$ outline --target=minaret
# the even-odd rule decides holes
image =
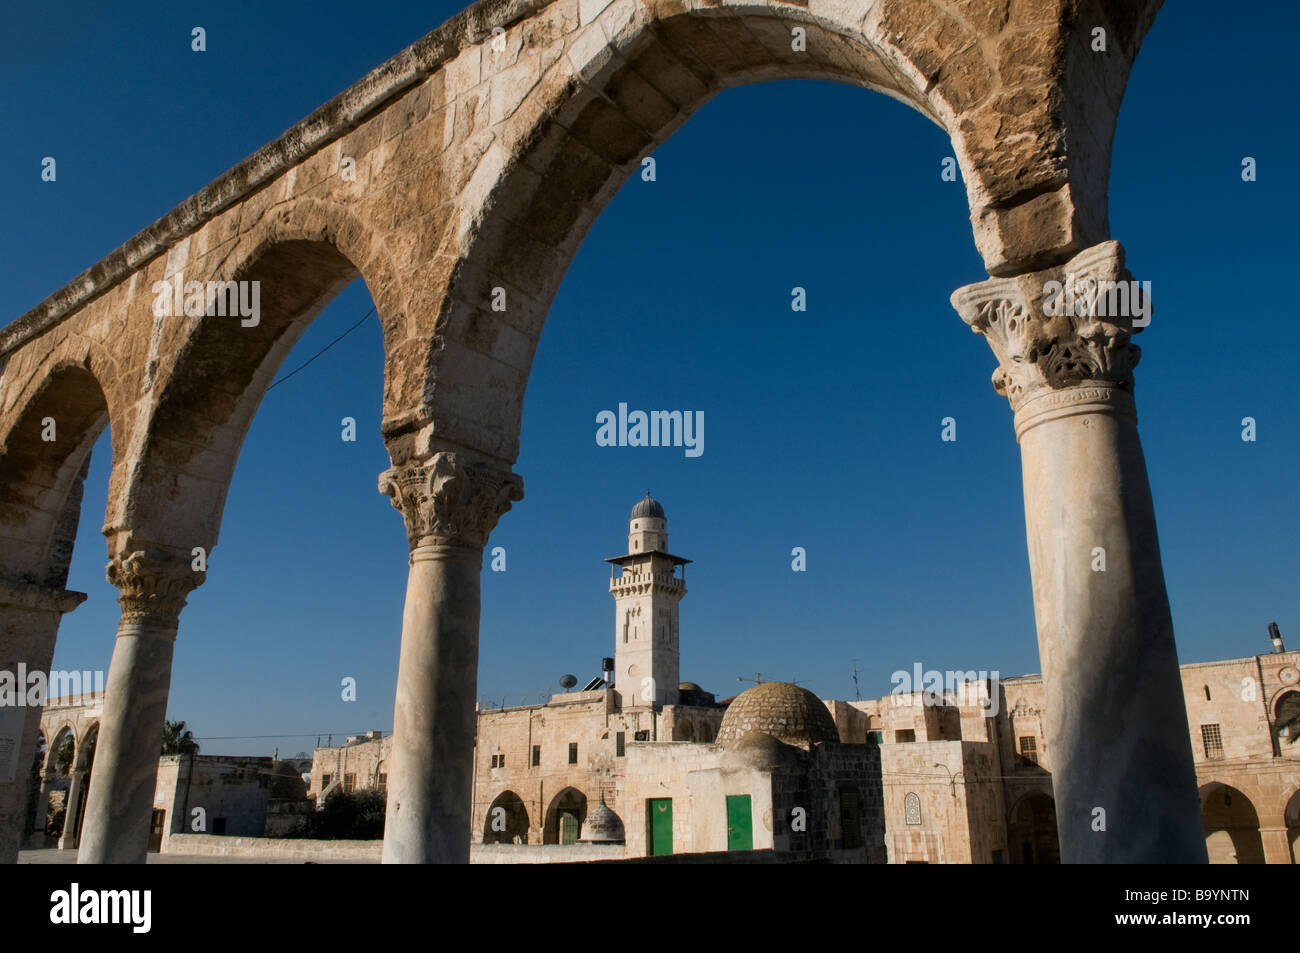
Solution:
[[[611,564],[610,591],[615,600],[615,687],[623,709],[677,704],[680,679],[679,630],[678,603],[685,594],[684,571],[678,576],[675,570],[691,561],[668,553],[666,519],[663,507],[648,494],[630,512],[628,554],[605,560]]]

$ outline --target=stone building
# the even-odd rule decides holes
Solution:
[[[243,836],[263,836],[266,832],[270,785],[274,760],[268,757],[197,755],[163,755],[159,761],[149,850],[165,851],[171,834],[201,834]]]
[[[628,856],[655,855],[666,842],[674,852],[715,852],[744,843],[790,859],[873,860],[872,811],[883,814],[882,854],[892,863],[1058,863],[1061,854],[1053,780],[1055,747],[1049,733],[1044,682],[1040,675],[978,680],[971,671],[938,692],[895,693],[875,700],[818,702],[826,720],[810,715],[805,690],[768,682],[723,702],[680,676],[679,602],[685,593],[684,559],[668,554],[664,508],[648,494],[631,512],[628,553],[608,560],[614,568],[609,588],[615,602],[615,655],[585,690],[556,694],[545,704],[477,712],[472,833],[474,843],[572,844],[583,840],[587,813],[603,803],[622,827]],[[1285,652],[1279,637],[1270,655],[1181,667],[1207,844],[1212,862],[1292,863],[1300,833],[1300,652]],[[392,739],[373,731],[336,748],[318,748],[313,761],[311,795],[319,800],[335,790],[385,789]],[[805,807],[810,839],[799,842],[789,824],[794,807]],[[748,798],[751,838],[732,840],[743,800]],[[650,805],[672,813],[654,827]],[[862,826],[861,836],[844,834],[855,815]],[[781,800],[794,789],[802,803]]]
[[[122,611],[109,674],[95,783],[89,789],[80,859],[88,863],[141,863],[146,855],[157,752],[183,607],[207,577],[192,555],[216,547],[238,451],[281,361],[321,309],[353,279],[364,278],[384,330],[383,434],[390,464],[378,484],[402,515],[409,550],[383,858],[388,863],[467,862],[477,818],[473,800],[483,756],[473,745],[483,550],[500,518],[525,495],[517,462],[527,381],[554,295],[592,222],[643,161],[720,91],[779,78],[833,80],[881,92],[943,127],[964,183],[972,237],[989,278],[960,288],[950,299],[961,320],[993,348],[995,389],[1008,399],[1022,462],[1027,551],[1047,696],[1072,700],[1047,710],[1062,816],[1079,817],[1090,805],[1127,803],[1108,839],[1070,825],[1060,831],[1062,855],[1075,862],[1205,862],[1206,852],[1151,493],[1136,422],[1135,370],[1148,307],[1112,296],[1135,279],[1109,226],[1110,149],[1127,79],[1162,0],[863,0],[727,0],[479,0],[363,78],[0,330],[0,671],[49,670],[61,619],[85,598],[65,587],[90,451],[106,427],[115,450],[103,523]],[[38,726],[20,710],[1,715],[0,812],[0,863],[16,860],[25,809]],[[1100,537],[1125,540],[1125,557],[1083,583],[1074,559]],[[1095,291],[1082,309],[1057,309],[1048,287]],[[675,682],[650,669],[655,704],[671,704]],[[59,440],[42,440],[44,418],[59,420]],[[659,618],[642,616],[647,638],[659,638]]]

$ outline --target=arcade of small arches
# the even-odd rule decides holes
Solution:
[[[64,711],[61,706],[52,709],[41,719],[35,756],[32,761],[22,841],[29,847],[55,846],[62,849],[77,849],[83,824],[89,784],[93,768],[100,727],[97,702],[103,700],[89,698],[90,704],[79,703]],[[55,800],[61,803],[56,811],[52,807]]]
[[[484,0],[434,30],[0,332],[0,666],[49,670],[60,618],[84,597],[65,588],[90,448],[108,426],[113,461],[103,530],[122,609],[80,839],[81,862],[142,862],[149,834],[151,793],[182,607],[206,576],[191,565],[194,547],[213,553],[240,444],[279,365],[312,318],[349,282],[362,276],[377,308],[384,334],[383,432],[392,465],[378,481],[404,519],[410,553],[384,851],[385,862],[465,862],[469,855],[481,553],[499,518],[524,496],[516,461],[525,388],[547,307],[589,226],[640,162],[716,93],[741,84],[780,78],[823,78],[881,92],[910,106],[947,131],[966,186],[973,237],[990,277],[952,295],[958,314],[995,351],[994,388],[1009,399],[1023,462],[1025,506],[1040,651],[1058,763],[1055,782],[1062,859],[1074,861],[1205,861],[1206,856],[1151,498],[1135,422],[1133,321],[1044,314],[1045,281],[1129,279],[1121,246],[1109,236],[1107,193],[1111,139],[1128,74],[1161,0],[867,0],[517,0],[503,4]],[[155,316],[151,309],[157,282],[259,281],[260,319]],[[0,861],[14,861],[26,815],[28,778],[0,781]],[[1093,805],[1125,803],[1103,838],[1079,822]],[[1112,555],[1105,578],[1090,573],[1084,556],[1100,544]],[[19,764],[31,763],[40,740],[32,722],[19,739]],[[577,808],[548,806],[544,824],[562,830]],[[1096,28],[1109,37],[1105,57],[1092,48]],[[43,420],[54,419],[59,439],[42,440]]]

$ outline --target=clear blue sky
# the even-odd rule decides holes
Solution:
[[[830,83],[779,82],[722,93],[657,152],[658,182],[629,181],[594,225],[558,293],[533,366],[518,464],[527,498],[502,520],[491,542],[508,548],[508,572],[484,574],[479,696],[516,705],[554,691],[566,671],[585,681],[614,646],[606,557],[624,550],[628,510],[648,486],[667,509],[672,550],[692,559],[682,611],[682,675],[725,697],[743,673],[800,681],[823,697],[852,698],[855,658],[865,698],[885,694],[896,668],[1038,671],[1016,443],[1006,402],[992,391],[993,354],[948,305],[952,289],[986,277],[971,238],[964,189],[938,175],[949,144],[939,127],[887,97]],[[1292,5],[1225,18],[1221,6],[1187,0],[1165,6],[1139,58],[1120,118],[1111,179],[1111,224],[1137,277],[1153,281],[1156,316],[1144,334],[1136,389],[1181,660],[1197,661],[1267,652],[1268,621],[1299,645],[1296,385],[1297,139],[1290,67],[1300,15]],[[0,36],[0,212],[3,216],[3,320],[10,321],[346,86],[457,11],[458,3],[391,3],[375,10],[333,0],[275,2],[60,4],[14,7]],[[375,488],[387,460],[379,432],[383,353],[373,318],[300,375],[267,395],[244,445],[207,579],[182,616],[168,716],[187,720],[210,754],[310,750],[318,736],[390,728],[407,560],[402,520]],[[94,452],[69,585],[91,595],[61,626],[55,668],[108,669],[118,615],[102,534],[109,459],[106,433]],[[595,415],[618,405],[704,411],[705,453],[595,446]],[[312,356],[371,307],[359,281],[326,308],[284,363],[285,372]],[[190,52],[190,27],[206,27],[208,52]],[[790,312],[790,288],[808,289],[808,312]],[[1258,418],[1258,443],[1240,440],[1240,419]],[[57,157],[57,183],[40,182],[40,160]],[[358,420],[358,442],[339,440],[342,416]],[[957,418],[957,443],[939,441],[942,417]],[[1242,156],[1258,159],[1258,182],[1241,182]],[[807,548],[808,572],[791,572],[791,547]],[[342,677],[358,679],[358,701],[340,700]]]

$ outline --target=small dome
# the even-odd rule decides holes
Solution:
[[[665,513],[660,503],[652,498],[648,490],[646,496],[633,507],[630,518],[634,519],[641,518],[649,518],[666,519]]]
[[[693,692],[698,692],[702,691],[701,687],[696,683],[688,681],[679,683],[679,691],[686,692],[688,691]]]
[[[779,682],[760,683],[737,696],[729,705],[720,725],[716,741],[722,743],[738,741],[751,732],[756,731],[769,735],[787,744],[803,746],[825,742],[840,742],[838,730],[828,709],[813,693],[794,684]]]
[[[285,799],[294,800],[304,800],[307,796],[307,787],[300,773],[290,764],[284,761],[275,761],[272,767],[269,783],[269,798],[279,800]]]
[[[623,823],[616,813],[606,805],[603,796],[600,804],[588,812],[582,826],[579,842],[590,843],[621,843],[625,841],[625,832]]]
[[[732,769],[759,770],[788,769],[796,768],[799,762],[794,748],[765,733],[758,731],[750,731],[737,742],[726,747],[723,758],[725,767]]]

